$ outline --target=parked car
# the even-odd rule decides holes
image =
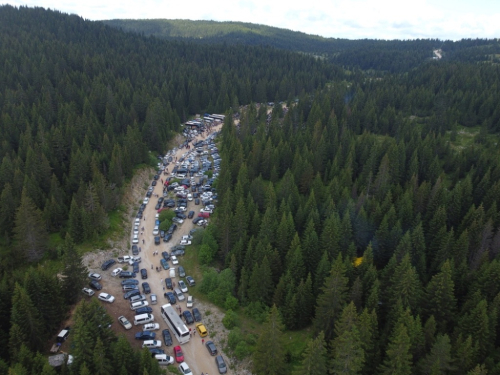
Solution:
[[[137,245],[132,245],[132,253],[134,256],[139,254],[139,250]]]
[[[164,260],[165,259],[167,262],[170,258],[170,256],[168,252],[165,251],[161,253]]]
[[[176,360],[178,363],[182,363],[184,360],[184,356],[182,350],[180,346],[175,346],[173,350],[174,352],[174,356]]]
[[[143,325],[143,331],[153,331],[161,329],[159,323],[148,323]]]
[[[198,322],[200,322],[202,319],[201,313],[200,313],[198,308],[193,308],[192,311],[193,316],[195,321]]]
[[[151,307],[147,306],[143,307],[142,307],[136,310],[135,311],[135,315],[147,314],[151,314],[153,311]]]
[[[107,293],[100,293],[98,297],[99,300],[104,301],[110,303],[114,302],[115,298],[115,297]]]
[[[168,233],[167,233],[163,239],[163,242],[169,242],[171,240],[172,236],[172,234]]]
[[[165,282],[167,289],[171,289],[172,291],[173,287],[172,280],[171,278],[167,278],[166,277]]]
[[[141,301],[145,301],[146,300],[146,296],[144,295],[138,294],[140,295],[135,295],[131,297],[130,296],[129,302],[130,300],[130,303]]]
[[[171,346],[173,344],[172,337],[168,329],[164,329],[162,332],[164,342],[165,346]]]
[[[148,271],[144,268],[140,270],[142,280],[143,279],[147,279],[148,275],[147,272]]]
[[[160,261],[162,266],[164,270],[168,270],[170,267],[168,263],[165,259],[161,259],[161,261]]]
[[[193,286],[195,286],[195,282],[193,278],[194,277],[188,276],[186,276],[186,281],[188,285],[192,287]]]
[[[212,340],[205,342],[205,345],[211,356],[216,356],[218,352],[216,347]]]
[[[85,286],[82,290],[82,294],[83,292],[86,296],[91,297],[96,293],[91,289],[89,288],[85,288]]]
[[[188,296],[186,302],[186,307],[188,308],[192,308],[193,306],[193,296],[189,295]]]
[[[155,355],[154,358],[159,362],[157,363],[161,366],[167,366],[173,364],[174,364],[174,358],[171,356],[164,354],[158,354],[160,355]]]
[[[150,295],[151,305],[156,305],[157,303],[157,296],[156,294],[152,294]]]
[[[179,262],[176,256],[175,255],[171,255],[171,260],[172,264],[177,265]]]
[[[110,259],[106,261],[101,265],[101,269],[104,271],[108,269],[114,264],[117,262],[113,259]]]
[[[98,281],[102,279],[101,275],[96,273],[91,273],[93,272],[89,273],[88,277],[92,280],[94,280]]]
[[[134,296],[139,295],[140,295],[140,291],[137,289],[129,291],[124,294],[124,299],[129,299]]]
[[[115,269],[111,272],[111,276],[113,276],[114,277],[119,275],[123,270],[123,269],[119,267]]]
[[[179,266],[178,269],[179,277],[185,277],[185,271],[183,266]]]
[[[127,271],[122,271],[119,275],[120,278],[135,278],[136,276],[137,275],[133,272]]]
[[[135,339],[138,340],[154,340],[156,336],[156,333],[154,332],[149,331],[145,330],[146,331],[141,331],[136,333],[135,335]]]
[[[150,283],[144,282],[142,283],[142,287],[144,294],[149,294],[151,293],[151,289],[149,284]]]
[[[89,282],[89,286],[93,289],[97,290],[101,290],[102,289],[102,285],[98,282],[96,280],[92,280]]]
[[[185,251],[181,249],[176,249],[171,252],[171,255],[176,256],[181,256],[185,254]]]
[[[149,350],[153,357],[156,355],[165,354],[164,350],[159,348],[149,348]]]
[[[138,285],[139,283],[139,281],[134,279],[125,279],[127,280],[122,280],[121,283],[122,286],[127,285]]]
[[[186,285],[183,280],[179,280],[178,283],[179,288],[180,288],[183,293],[187,293],[188,291],[188,289]]]
[[[179,372],[183,375],[192,375],[192,372],[189,367],[185,362],[182,362],[178,367]]]
[[[139,273],[139,264],[138,262],[134,262],[133,265],[133,272],[135,273]]]
[[[173,292],[165,292],[164,295],[164,297],[168,299],[170,304],[176,304],[176,298]]]
[[[216,365],[220,374],[226,374],[227,372],[227,366],[222,356],[221,355],[217,355],[215,358]]]
[[[129,322],[125,316],[119,316],[118,319],[119,323],[127,330],[128,330],[132,328],[132,324]]]
[[[201,323],[197,323],[195,326],[199,336],[202,337],[206,337],[208,334],[208,332],[205,326]]]

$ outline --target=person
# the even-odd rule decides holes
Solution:
[[[151,269],[153,269],[153,265],[151,263]]]
[[[142,239],[143,244],[145,244],[145,241],[146,240]]]
[[[202,337],[202,346],[204,343],[204,339]]]

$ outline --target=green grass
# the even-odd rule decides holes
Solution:
[[[479,134],[480,130],[480,126],[474,127],[470,127],[458,126],[455,130],[446,132],[444,139],[448,141],[453,149],[458,150],[462,150],[472,145],[474,142],[475,137]]]
[[[300,364],[302,359],[302,354],[306,347],[308,339],[312,337],[311,328],[307,328],[307,329],[299,331],[286,331],[284,334],[284,339],[285,351],[289,353],[290,357],[290,366],[296,366]]]

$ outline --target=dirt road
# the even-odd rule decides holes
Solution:
[[[168,327],[162,318],[160,312],[161,305],[168,303],[163,295],[164,291],[163,287],[165,278],[169,276],[169,271],[163,269],[160,263],[162,250],[170,252],[170,248],[179,243],[182,236],[189,233],[195,226],[189,218],[174,232],[172,239],[166,244],[162,241],[159,246],[154,244],[153,230],[155,225],[155,206],[157,199],[154,194],[163,195],[163,185],[160,179],[144,212],[140,227],[144,227],[144,233],[139,236],[140,255],[142,259],[140,266],[148,271],[148,280],[140,280],[140,274],[136,275],[140,283],[147,281],[150,285],[152,292],[157,295],[158,305],[152,305],[155,322],[160,323],[160,330],[156,332],[157,339],[162,339],[161,331]],[[86,262],[90,271],[97,272],[102,275],[103,291],[113,295],[117,298],[113,304],[103,304],[114,320],[112,328],[116,333],[126,335],[133,347],[140,348],[143,341],[135,340],[134,336],[138,331],[142,330],[142,326],[134,326],[131,330],[125,331],[117,322],[117,316],[124,315],[132,323],[134,315],[130,308],[128,301],[122,298],[121,278],[111,276],[112,269],[123,266],[117,263],[106,271],[101,271],[99,267],[104,260],[122,255],[132,255],[129,246],[127,250],[118,254],[114,251],[103,252],[94,255],[92,259]],[[185,361],[196,375],[203,373],[213,375],[218,373],[214,358],[209,353],[199,336],[195,334],[187,344],[182,345]],[[195,307],[199,308],[203,318],[202,322],[206,325],[209,331],[209,336],[205,338],[205,342],[210,339],[211,327],[217,327],[218,333],[222,331],[221,317],[213,312],[219,309],[204,303],[195,302]],[[222,354],[228,366],[228,374],[235,374],[229,367],[231,361],[222,351],[221,345],[217,345],[218,337],[214,341],[220,354]],[[174,345],[169,347],[162,345],[162,349],[169,355],[173,355],[173,349],[178,343],[173,335]],[[187,211],[194,210],[196,217],[202,206],[197,206],[192,202],[188,202]],[[173,157],[180,159],[187,149],[178,149]],[[135,207],[145,196],[147,188],[144,188],[143,194],[133,198],[138,198]],[[130,220],[129,225],[131,235],[136,211]],[[178,302],[176,306],[181,306],[182,311],[187,310],[185,302]],[[219,131],[222,125],[212,127],[212,132]],[[204,314],[208,308],[212,313],[209,318]],[[198,137],[194,140],[206,139],[208,134]],[[175,162],[167,166],[170,173]],[[178,257],[180,266],[183,262],[183,257]],[[176,272],[175,284],[179,281],[178,273]],[[194,324],[187,327],[195,331]],[[186,246],[186,252],[191,251],[190,246]],[[157,272],[155,267],[160,267],[161,271]],[[170,267],[178,267],[169,262]],[[129,244],[133,240],[130,234]],[[163,182],[167,176],[162,175]],[[148,294],[147,301],[151,302]],[[159,255],[152,255],[157,251]],[[200,280],[195,281],[199,284]]]

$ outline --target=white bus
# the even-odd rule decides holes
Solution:
[[[161,314],[171,331],[175,336],[180,344],[184,344],[190,341],[190,337],[189,331],[188,329],[182,320],[179,316],[179,314],[170,304],[166,304],[161,307]]]
[[[208,116],[214,119],[223,121],[225,119],[225,115],[215,114],[211,114],[213,115]]]

